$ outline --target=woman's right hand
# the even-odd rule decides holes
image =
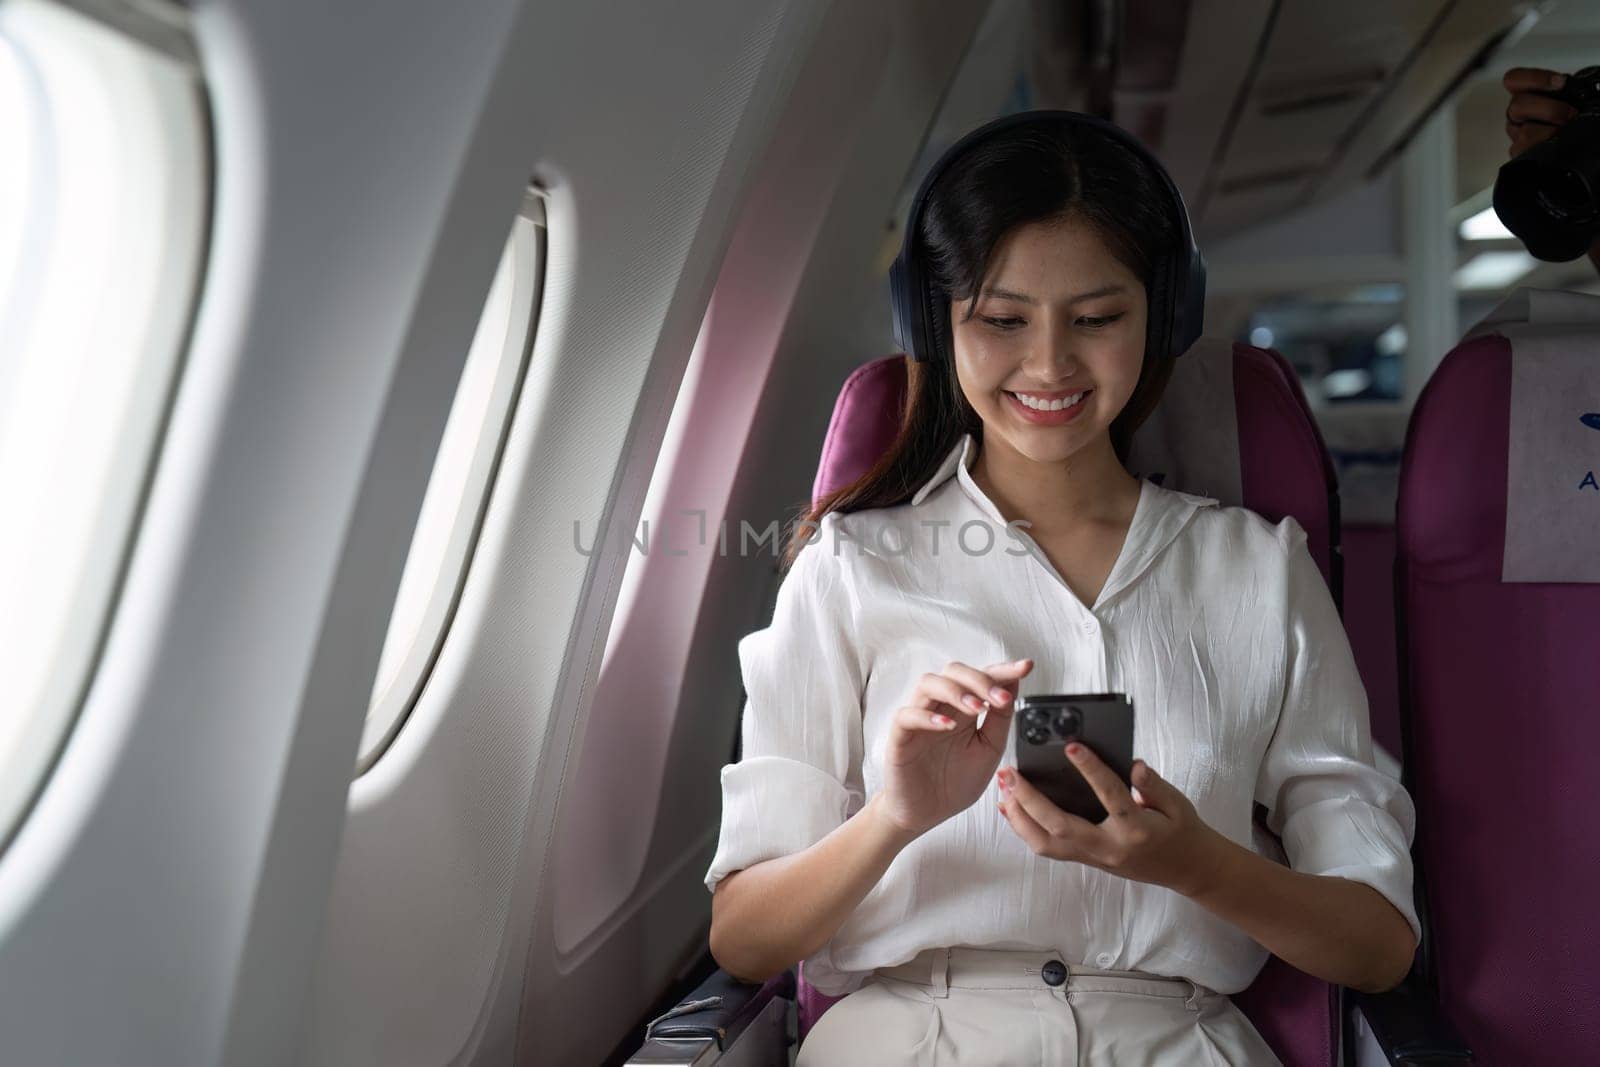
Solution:
[[[1018,682],[1033,669],[1033,660],[1026,659],[978,669],[953,661],[939,673],[924,674],[916,685],[907,704],[896,711],[884,756],[884,785],[881,802],[890,821],[903,832],[918,836],[975,803],[990,785],[1007,741]],[[990,706],[981,730],[975,726],[986,702]]]

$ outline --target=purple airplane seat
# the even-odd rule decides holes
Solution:
[[[1426,913],[1421,966],[1443,1008],[1484,1064],[1590,1064],[1600,1057],[1600,835],[1594,830],[1600,795],[1595,759],[1600,750],[1600,297],[1522,289],[1445,357],[1422,393],[1410,420],[1397,508],[1399,649],[1406,775],[1420,818],[1416,850]]]

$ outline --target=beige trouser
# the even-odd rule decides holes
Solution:
[[[1007,1064],[1094,1065],[1177,1067],[1282,1067],[1269,1046],[1228,997],[1183,979],[1063,964],[1052,952],[957,948],[927,950],[905,965],[877,969],[858,990],[827,1009],[798,1050],[796,1067]]]

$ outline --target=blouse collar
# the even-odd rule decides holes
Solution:
[[[1218,500],[1165,488],[1147,480],[1141,480],[1141,493],[1125,543],[1096,604],[1103,603],[1138,579],[1168,545],[1174,541],[1200,509],[1219,506]],[[969,503],[997,524],[1005,525],[1007,520],[971,476],[970,471],[978,452],[977,442],[971,433],[964,433],[933,475],[913,496],[910,505],[916,507],[954,474]]]
[[[955,473],[962,485],[985,511],[1002,523],[1005,521],[994,506],[981,491],[971,477],[970,469],[976,459],[977,447],[972,434],[965,432],[955,446],[947,455],[935,473],[916,493],[910,501],[911,506],[919,506],[932,491]]]

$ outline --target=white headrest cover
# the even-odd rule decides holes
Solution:
[[[1158,405],[1135,435],[1126,466],[1137,477],[1155,480],[1166,489],[1217,499],[1224,506],[1242,506],[1239,444],[1233,378],[1233,344],[1228,340],[1203,336],[1174,362],[1173,373]]]
[[[1600,583],[1600,295],[1520,288],[1471,331],[1468,338],[1496,332],[1509,339],[1512,349],[1506,536],[1502,580],[1506,582]]]

